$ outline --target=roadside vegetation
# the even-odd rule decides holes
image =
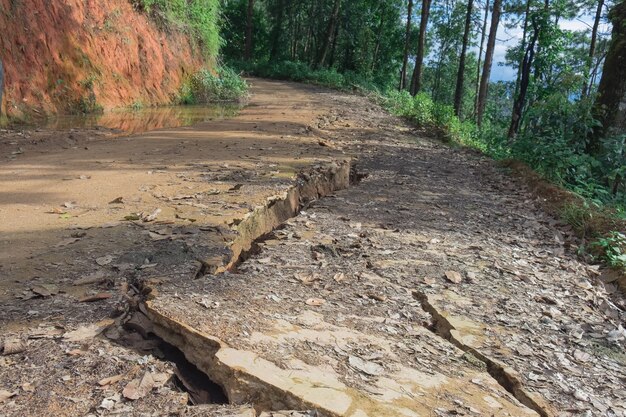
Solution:
[[[209,59],[214,59],[218,56],[221,42],[220,33],[219,17],[220,4],[219,0],[131,0],[136,9],[147,12],[165,30],[173,28],[183,31],[194,37]]]
[[[180,103],[194,105],[215,102],[225,102],[240,101],[247,97],[248,91],[248,85],[242,77],[232,69],[228,67],[223,66],[214,71],[204,69],[199,71],[188,78],[181,87],[180,98]]]
[[[583,239],[584,251],[617,267],[623,267],[623,233],[626,223],[626,132],[624,110],[619,104],[626,89],[624,78],[626,2],[569,0],[458,0],[446,2],[399,0],[384,2],[369,0],[345,1],[235,0],[224,3],[223,55],[231,65],[241,71],[264,77],[309,82],[329,87],[362,92],[369,95],[393,113],[438,134],[443,140],[477,149],[521,173],[530,173],[524,166],[532,167],[532,184],[542,181],[561,187],[549,208],[573,226]],[[509,81],[492,81],[498,27],[522,31],[519,42],[509,42],[505,65],[512,69]],[[560,21],[584,20],[588,27],[569,31]],[[544,186],[552,192],[556,187]]]
[[[186,33],[195,39],[207,58],[209,65],[188,77],[181,87],[179,102],[183,104],[204,104],[212,102],[239,101],[247,96],[247,86],[245,82],[238,74],[228,67],[218,63],[218,57],[222,40],[220,36],[220,0],[131,0],[136,8],[147,13],[165,30],[175,28]]]

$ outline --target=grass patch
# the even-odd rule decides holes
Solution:
[[[136,9],[147,12],[164,30],[175,28],[192,35],[201,45],[206,56],[211,59],[215,59],[218,55],[222,41],[220,37],[219,16],[220,0],[130,0]]]
[[[207,69],[203,69],[194,74],[184,82],[180,92],[180,102],[183,104],[204,104],[214,102],[232,102],[244,100],[248,94],[248,84],[233,69],[226,67],[219,67],[215,73]]]

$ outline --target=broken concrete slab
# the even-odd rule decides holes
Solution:
[[[483,370],[475,368],[463,359],[464,352],[420,326],[411,328],[411,335],[393,336],[355,330],[326,322],[323,315],[300,307],[301,300],[295,305],[287,299],[263,308],[267,296],[276,291],[263,276],[229,275],[208,281],[198,281],[170,287],[162,286],[157,297],[146,305],[148,315],[155,325],[155,333],[181,350],[189,360],[223,387],[231,402],[237,404],[254,403],[256,408],[264,410],[290,409],[314,409],[326,416],[419,416],[435,408],[454,410],[472,409],[484,413],[499,410],[504,415],[536,415],[533,411],[522,406]],[[169,291],[175,289],[177,294],[208,294],[220,307],[211,310],[188,299],[174,301]],[[376,372],[365,370],[348,360],[358,354],[366,357],[375,351]],[[230,294],[236,290],[249,303],[238,301],[232,303],[217,294]],[[407,359],[407,352],[400,347],[409,343],[417,362]],[[359,353],[359,349],[368,350],[369,354]]]

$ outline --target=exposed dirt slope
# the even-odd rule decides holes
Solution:
[[[9,115],[20,115],[34,109],[45,112],[59,112],[77,110],[98,104],[106,108],[129,105],[135,102],[147,104],[162,104],[170,102],[172,94],[176,93],[183,77],[203,64],[202,50],[185,35],[174,31],[166,33],[158,28],[148,17],[135,11],[128,0],[0,0],[0,56],[5,68],[5,108]]]

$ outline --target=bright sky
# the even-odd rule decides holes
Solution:
[[[505,60],[505,56],[507,48],[518,43],[521,39],[523,34],[522,28],[507,29],[501,24],[498,33],[495,52],[494,53],[494,65],[492,68],[491,81],[507,81],[515,79],[516,75],[516,70],[510,67],[501,65]],[[588,15],[574,20],[565,20],[560,23],[560,28],[568,30],[584,30],[590,28],[593,23],[593,16]],[[603,33],[610,33],[610,25],[603,22],[600,26],[599,31]]]

